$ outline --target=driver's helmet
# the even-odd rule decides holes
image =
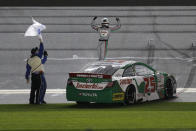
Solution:
[[[102,21],[101,25],[104,26],[109,27],[109,22],[108,18],[104,18],[100,21]]]

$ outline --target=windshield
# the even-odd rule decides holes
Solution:
[[[83,73],[88,73],[99,74],[112,75],[122,66],[118,65],[114,64],[116,65],[114,65],[106,63],[102,63],[100,64],[88,65],[81,69],[80,72]]]

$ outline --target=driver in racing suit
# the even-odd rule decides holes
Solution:
[[[97,25],[95,21],[97,18],[98,17],[94,17],[91,23],[91,27],[98,32],[99,32],[100,37],[99,40],[98,44],[97,49],[99,60],[104,60],[106,56],[107,52],[108,42],[109,37],[111,32],[117,30],[121,27],[120,19],[118,18],[116,18],[117,24],[118,25],[110,26],[110,24],[108,18],[104,18],[100,21],[102,21],[101,25]]]

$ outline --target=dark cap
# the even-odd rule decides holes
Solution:
[[[33,48],[31,50],[31,54],[34,55],[35,55],[35,54],[38,49],[38,47]]]

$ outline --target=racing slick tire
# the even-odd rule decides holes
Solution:
[[[130,86],[128,86],[126,90],[125,95],[124,104],[127,105],[133,104],[136,103],[136,91],[134,86],[132,85]]]
[[[166,100],[167,98],[171,98],[175,96],[174,95],[175,91],[173,90],[177,90],[176,89],[175,85],[176,87],[176,81],[174,77],[168,77],[168,78],[166,82],[165,95]]]

